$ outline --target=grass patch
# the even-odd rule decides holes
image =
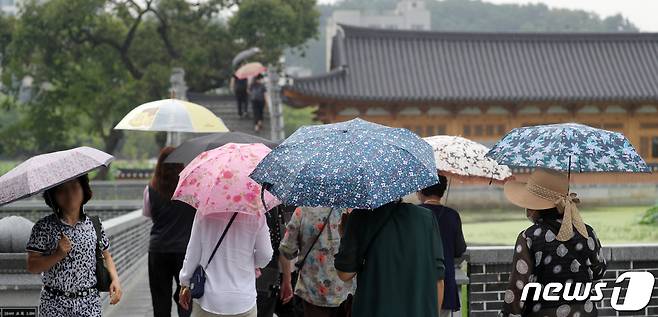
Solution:
[[[0,161],[0,175],[2,175],[6,173],[20,163],[17,161]]]
[[[658,225],[658,205],[652,207],[647,210],[646,211],[640,220],[640,224],[653,225]]]
[[[603,244],[644,243],[658,243],[658,228],[654,225],[638,224],[648,206],[630,206],[628,207],[610,207],[588,208],[582,209],[581,213],[585,222],[594,228]],[[463,222],[463,229],[466,240],[469,245],[512,245],[520,231],[528,227],[530,223],[525,217],[525,212],[519,209],[502,211],[498,210],[485,212],[479,211],[466,211],[460,212]]]
[[[462,285],[461,288],[461,309],[462,317],[469,317],[468,305],[469,301],[468,300],[468,296],[467,285]]]

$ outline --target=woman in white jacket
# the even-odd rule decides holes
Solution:
[[[238,213],[214,257],[207,267],[204,296],[194,302],[192,316],[223,316],[256,317],[256,269],[266,266],[271,259],[273,254],[269,232],[264,215],[257,216]],[[218,240],[232,217],[233,213],[224,213],[207,217],[202,217],[197,213],[194,220],[191,236],[189,241],[183,266],[179,276],[182,287],[180,298],[181,305],[189,309],[191,301],[189,285],[191,277],[199,264],[205,266]]]

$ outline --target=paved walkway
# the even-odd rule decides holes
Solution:
[[[153,317],[152,306],[149,285],[148,274],[147,255],[138,264],[139,268],[126,280],[122,281],[123,295],[121,302],[116,306],[107,305],[102,316],[113,317]],[[172,317],[177,316],[176,307],[172,301]]]

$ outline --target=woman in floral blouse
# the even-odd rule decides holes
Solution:
[[[559,301],[546,301],[541,298],[534,300],[534,288],[529,291],[525,301],[521,301],[522,290],[529,282],[536,282],[543,285],[554,282],[562,284],[591,282],[602,278],[606,269],[606,262],[601,253],[601,245],[593,229],[584,223],[575,204],[579,202],[575,194],[568,192],[568,177],[563,173],[549,170],[537,169],[525,183],[513,181],[505,183],[505,194],[513,204],[527,209],[528,217],[534,224],[519,233],[515,246],[509,286],[504,295],[503,309],[500,316],[527,316],[588,317],[598,316],[597,309],[591,300],[564,300],[561,295]]]
[[[300,263],[311,247],[310,251],[301,269],[294,293],[304,300],[304,310],[305,316],[337,316],[341,305],[354,290],[353,282],[344,282],[339,279],[334,264],[334,256],[338,251],[340,243],[339,225],[343,211],[338,209],[301,207],[296,210],[287,226],[285,236],[281,243],[279,250],[288,260],[297,257]],[[284,289],[292,286],[289,278],[284,278],[282,285]],[[324,228],[327,217],[329,217],[326,228]]]

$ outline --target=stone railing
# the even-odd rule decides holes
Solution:
[[[512,247],[471,247],[468,251],[467,275],[470,281],[468,288],[468,300],[469,316],[475,317],[496,316],[502,305],[504,297],[504,292],[507,288],[511,269],[511,263],[514,251]],[[658,288],[655,288],[648,306],[641,311],[628,313],[619,313],[612,309],[610,299],[616,278],[624,271],[648,271],[658,278],[658,244],[650,245],[616,245],[604,248],[603,253],[608,263],[608,269],[602,281],[607,282],[607,287],[603,289],[604,299],[596,304],[599,310],[599,316],[658,316]],[[621,283],[621,295],[625,294],[627,288]],[[654,286],[658,287],[658,281]]]
[[[102,181],[91,181],[90,185],[93,192],[93,200],[107,201],[124,200],[143,200],[143,191],[149,180],[139,180],[124,180]],[[21,201],[32,201],[34,200],[42,202],[43,200],[42,195],[36,195],[30,198]]]
[[[92,181],[93,199],[89,203],[85,205],[85,209],[88,214],[100,216],[104,220],[120,216],[142,207],[143,201],[143,190],[147,183],[145,180],[121,180],[119,181]],[[0,218],[6,215],[22,216],[34,222],[52,212],[42,199],[41,195],[36,195],[30,198],[14,202],[0,207]]]
[[[137,210],[130,213],[103,222],[106,234],[110,240],[110,250],[119,274],[121,281],[127,281],[138,268],[138,265],[143,265],[145,262],[141,260],[147,255],[151,225],[151,220],[142,216],[142,210]],[[107,294],[103,294],[104,305],[108,305]]]
[[[142,210],[137,210],[130,213],[103,222],[106,233],[110,240],[110,250],[120,276],[125,276],[129,275],[136,269],[135,264],[143,258],[148,252],[148,248],[151,225],[151,220],[142,216]]]

